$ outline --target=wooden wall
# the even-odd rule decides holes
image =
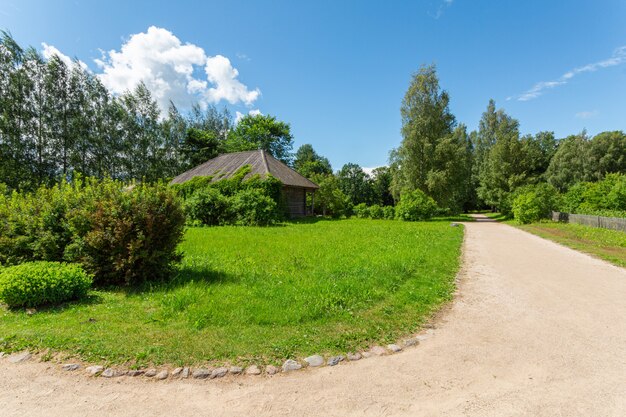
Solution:
[[[286,205],[287,212],[290,217],[301,217],[306,215],[306,190],[302,188],[288,187],[283,188],[283,193]]]

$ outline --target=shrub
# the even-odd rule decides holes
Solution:
[[[169,276],[175,263],[179,262],[182,256],[176,251],[184,232],[185,217],[180,203],[173,192],[163,184],[150,185],[142,184],[125,191],[111,183],[105,190],[104,198],[100,198],[91,205],[83,206],[83,217],[88,227],[84,233],[79,232],[75,241],[77,248],[72,258],[80,262],[87,271],[94,273],[96,283],[101,285],[120,284],[131,285],[148,281],[162,280]]]
[[[369,216],[369,210],[366,204],[365,203],[361,203],[356,205],[355,205],[352,210],[354,215],[355,216],[359,218],[368,218]]]
[[[389,220],[393,220],[395,217],[395,208],[392,206],[384,206],[383,208],[384,218]]]
[[[244,225],[263,226],[273,224],[280,220],[280,215],[277,203],[271,198],[265,194],[262,190],[256,189],[248,189],[235,194],[231,199],[231,205],[232,215],[238,225]]]
[[[373,219],[381,219],[384,217],[384,213],[383,208],[376,204],[369,207],[369,217]]]
[[[549,218],[552,211],[557,210],[562,205],[561,201],[561,197],[555,187],[547,183],[536,184],[520,187],[513,192],[509,198],[511,210],[511,213],[518,222],[530,223],[545,218]]]
[[[434,200],[420,190],[416,190],[403,193],[399,202],[396,206],[396,218],[406,221],[417,221],[430,219],[437,212],[437,206]]]
[[[213,182],[214,177],[195,177],[185,183],[171,185],[173,189],[185,200],[185,210],[191,222],[209,226],[229,224],[264,225],[273,223],[281,219],[282,199],[282,182],[270,175],[266,179],[256,175],[245,178],[250,172],[250,166],[246,165],[241,168],[229,178],[219,179],[219,173]],[[261,205],[266,205],[260,201],[267,201],[259,195],[267,197],[275,203],[271,206],[272,215],[262,214],[268,208],[261,210]],[[233,204],[239,204],[235,208]],[[256,208],[251,207],[256,204]]]
[[[230,201],[215,188],[206,188],[197,191],[189,198],[184,202],[185,210],[190,219],[199,221],[201,224],[210,226],[224,224],[228,223],[230,219]]]
[[[537,221],[542,218],[542,203],[540,199],[534,191],[530,191],[519,195],[518,195],[513,202],[512,207],[513,214],[516,221],[522,224],[528,224]]]
[[[149,185],[145,184],[128,186],[120,182],[111,180],[77,179],[71,184],[63,182],[50,188],[43,187],[32,193],[13,193],[8,197],[0,199],[0,263],[10,265],[37,260],[78,262],[90,273],[94,274],[96,284],[133,283],[141,281],[164,278],[169,272],[173,263],[179,259],[176,248],[182,237],[185,218],[180,203],[175,194],[163,184]]]
[[[0,270],[0,299],[10,307],[32,307],[51,304],[58,304],[63,302],[81,298],[85,296],[92,283],[92,276],[86,273],[79,265],[55,262],[39,261],[25,263]]]

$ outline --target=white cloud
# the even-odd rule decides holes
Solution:
[[[430,16],[435,19],[439,19],[444,13],[446,9],[450,7],[453,3],[454,0],[442,0],[439,4],[437,9],[435,13],[433,14],[429,12]]]
[[[367,175],[372,176],[373,176],[373,171],[378,168],[383,167],[381,166],[378,166],[374,167],[362,167],[362,169]]]
[[[517,96],[508,97],[507,100],[515,99],[519,101],[526,101],[531,100],[540,96],[547,90],[565,84],[578,74],[597,71],[597,70],[626,63],[626,46],[623,46],[616,49],[611,57],[607,59],[570,70],[557,79],[552,81],[543,81],[535,84],[532,88]]]
[[[59,50],[55,47],[44,42],[42,45],[43,48],[42,53],[44,59],[49,60],[56,55],[66,66],[71,68],[74,64],[74,60],[73,60],[68,56],[64,54]],[[83,62],[79,60],[78,63],[82,69],[88,70],[87,65]]]
[[[589,119],[597,116],[598,114],[599,116],[599,112],[598,110],[594,110],[592,111],[582,111],[575,114],[575,117],[582,119]]]
[[[238,111],[236,111],[235,119],[235,123],[237,123],[246,115]],[[248,112],[248,114],[254,116],[258,115],[262,115],[261,111],[258,109],[253,109]]]
[[[208,56],[202,48],[190,43],[183,44],[173,33],[165,29],[152,26],[145,32],[131,35],[118,51],[103,52],[102,58],[94,61],[103,70],[99,76],[105,86],[117,95],[133,89],[142,81],[150,91],[164,113],[172,100],[178,107],[187,108],[194,102],[199,102],[203,106],[225,100],[232,104],[240,103],[251,105],[261,95],[258,89],[251,90],[237,78],[239,73],[231,64],[229,59],[220,55]],[[203,69],[207,78],[200,78],[197,73]]]

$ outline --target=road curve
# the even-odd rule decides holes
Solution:
[[[398,354],[330,367],[269,377],[228,378],[218,381],[173,381],[159,382],[124,377],[111,380],[89,378],[59,371],[58,367],[42,363],[11,364],[5,359],[0,359],[0,415],[5,416],[149,416],[166,415],[189,416],[353,416],[626,416],[626,270],[617,267],[503,224],[480,221],[466,224],[464,263],[455,300],[422,344]]]

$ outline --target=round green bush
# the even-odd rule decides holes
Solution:
[[[366,204],[365,203],[361,203],[356,205],[353,207],[353,213],[356,217],[361,218],[368,218],[369,216],[369,210]]]
[[[416,190],[402,194],[399,202],[396,207],[396,218],[406,221],[417,221],[430,219],[437,211],[437,205],[433,199],[420,190]]]
[[[206,187],[195,192],[185,203],[185,209],[191,220],[198,220],[201,224],[209,226],[224,224],[228,222],[229,202],[227,198],[219,190],[210,187]]]
[[[395,217],[395,208],[392,206],[384,206],[383,208],[384,218],[389,220],[393,220]]]
[[[383,208],[376,204],[369,207],[369,217],[373,219],[382,219],[384,216],[384,212]]]
[[[240,191],[233,196],[230,200],[232,214],[235,219],[237,224],[242,225],[263,226],[273,224],[280,220],[279,208],[277,204],[272,198],[268,196],[260,189],[249,189]]]
[[[528,224],[540,220],[542,216],[542,212],[541,201],[535,192],[527,192],[516,197],[514,201],[513,200],[512,210],[516,221],[522,224]]]
[[[32,307],[44,305],[52,305],[71,300],[79,299],[85,296],[94,279],[82,269],[80,265],[55,262],[39,261],[25,263],[0,270],[0,300],[10,307]]]

